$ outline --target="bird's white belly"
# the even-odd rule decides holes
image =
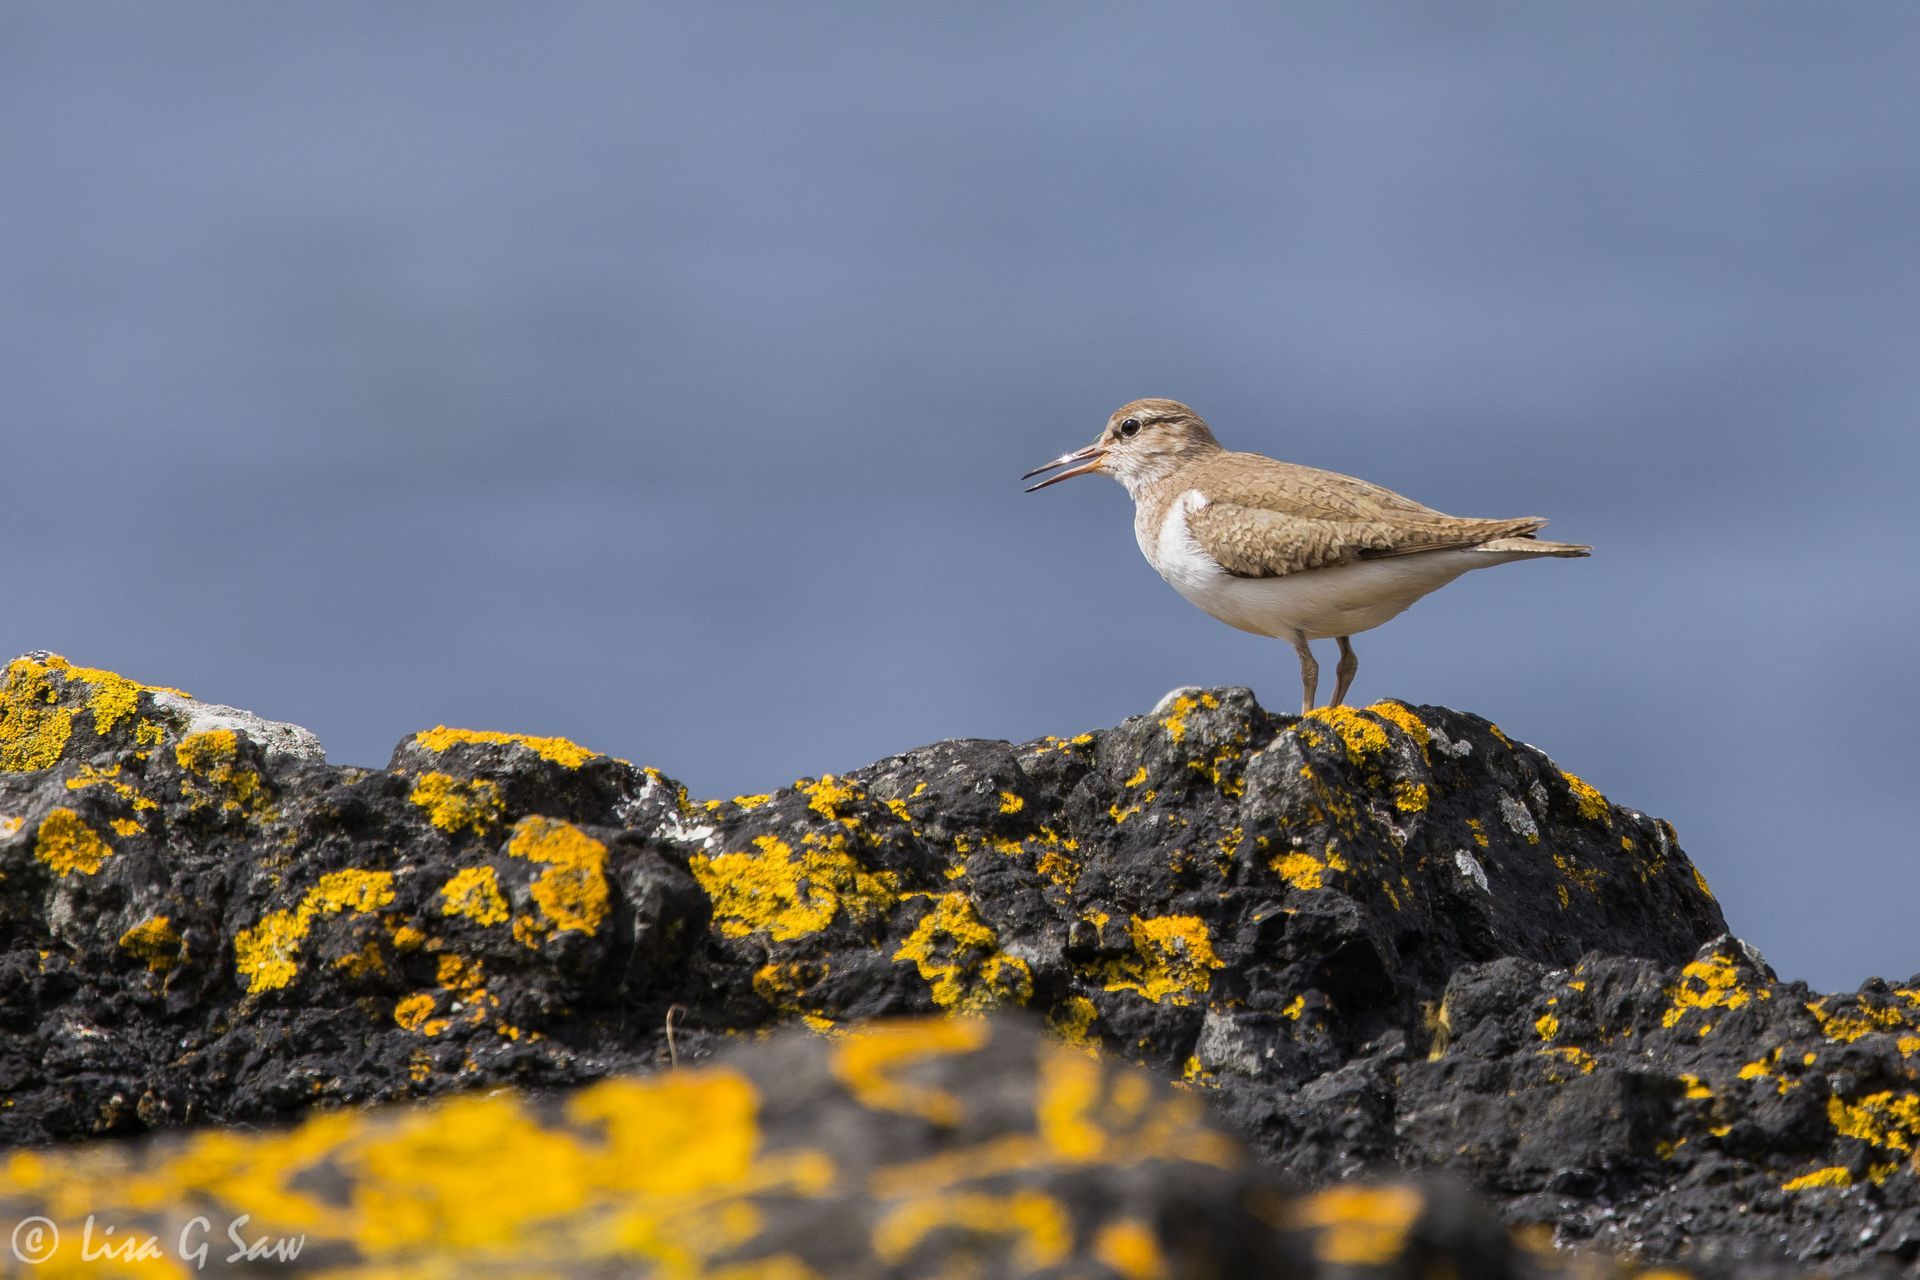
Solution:
[[[1198,496],[1190,493],[1170,506],[1149,552],[1145,536],[1140,539],[1153,567],[1184,597],[1215,618],[1244,631],[1290,639],[1299,634],[1310,640],[1352,635],[1376,627],[1398,615],[1418,599],[1471,570],[1526,557],[1522,554],[1465,550],[1440,550],[1367,560],[1273,577],[1241,577],[1226,572],[1195,540],[1185,524],[1189,503]]]

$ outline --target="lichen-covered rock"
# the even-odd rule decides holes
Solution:
[[[33,654],[8,666],[0,719],[0,1142],[41,1143],[190,1123],[279,1122],[337,1102],[381,1101],[488,1084],[575,1085],[707,1056],[734,1038],[791,1022],[827,1032],[878,1017],[1027,1008],[1067,1043],[1140,1063],[1197,1091],[1269,1166],[1316,1186],[1380,1165],[1451,1168],[1499,1198],[1512,1218],[1660,1259],[1705,1252],[1920,1267],[1920,1197],[1912,1163],[1920,1102],[1920,982],[1826,999],[1777,981],[1737,944],[1669,825],[1620,806],[1475,716],[1397,703],[1271,716],[1244,690],[1184,690],[1117,729],[1021,744],[950,741],[766,795],[697,802],[669,778],[562,740],[439,727],[407,738],[384,771],[333,767],[268,732],[205,725],[177,712],[177,694]]]
[[[1433,1183],[1344,1184],[1314,1194],[1288,1195],[1234,1138],[1207,1121],[1205,1105],[1127,1065],[1039,1036],[1029,1023],[960,1018],[894,1021],[829,1039],[794,1032],[732,1052],[705,1068],[608,1079],[552,1097],[498,1090],[421,1106],[325,1113],[281,1133],[222,1132],[0,1157],[0,1222],[34,1221],[28,1258],[58,1275],[141,1254],[149,1276],[323,1272],[330,1277],[520,1275],[712,1277],[730,1280],[858,1280],[862,1277],[1069,1276],[1123,1280],[1184,1277],[1451,1276],[1467,1280],[1563,1275],[1622,1280],[1634,1270],[1553,1251],[1508,1231],[1459,1187]]]

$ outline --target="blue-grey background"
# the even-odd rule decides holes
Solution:
[[[1122,491],[1094,478],[1023,498],[1017,474],[1091,438],[1113,406],[1142,394],[1188,399],[1232,446],[1361,474],[1462,515],[1545,514],[1597,556],[1475,574],[1360,642],[1359,697],[1440,702],[1486,714],[1620,801],[1672,819],[1738,928],[1788,975],[1835,987],[1920,969],[1914,827],[1920,367],[1920,9],[1903,3],[1043,5],[493,3],[14,3],[0,7],[0,651],[42,648],[314,727],[338,761],[380,765],[401,735],[440,722],[560,735],[666,769],[705,795],[758,790],[947,736],[1027,737],[1115,723],[1181,683],[1248,683],[1284,711],[1298,678],[1287,646],[1230,631],[1180,601],[1138,558]]]

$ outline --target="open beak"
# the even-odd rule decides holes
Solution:
[[[1066,467],[1070,468],[1028,487],[1025,491],[1030,493],[1069,478],[1095,471],[1099,468],[1106,452],[1100,445],[1094,444],[1074,452],[1066,454],[1026,473],[1020,478],[1025,480],[1057,468]]]

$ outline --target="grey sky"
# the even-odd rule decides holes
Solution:
[[[0,5],[0,459],[9,554],[0,560],[0,651],[43,647],[313,727],[339,762],[379,764],[404,733],[440,722],[563,735],[674,773],[703,795],[759,790],[948,736],[1026,737],[1114,723],[1181,683],[1245,683],[1285,710],[1298,674],[1286,645],[1229,631],[1184,603],[1139,560],[1118,486],[1090,479],[1024,498],[1017,474],[1091,438],[1113,406],[1142,394],[1189,400],[1232,446],[1360,474],[1462,515],[1543,514],[1596,557],[1477,573],[1360,640],[1359,697],[1440,702],[1488,715],[1622,802],[1672,819],[1738,928],[1787,975],[1834,987],[1920,970],[1915,795],[1920,420],[1920,8],[1898,4],[1293,5],[87,4]]]

